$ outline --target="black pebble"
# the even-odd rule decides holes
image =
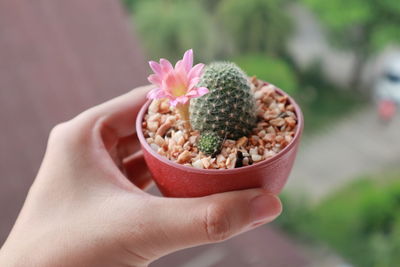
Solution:
[[[235,166],[235,168],[238,168],[243,166],[243,153],[240,151],[238,151],[237,154],[237,158]]]

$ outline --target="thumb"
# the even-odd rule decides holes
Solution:
[[[157,198],[153,199],[154,208],[159,224],[155,226],[163,233],[164,238],[159,244],[161,254],[166,254],[181,249],[198,245],[223,241],[240,233],[251,229],[262,224],[273,221],[281,212],[282,208],[279,198],[261,189],[251,189],[239,191],[227,192],[199,198]]]

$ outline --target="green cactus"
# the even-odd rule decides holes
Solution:
[[[206,67],[198,86],[203,86],[208,88],[210,92],[202,97],[192,99],[190,106],[190,121],[193,128],[201,133],[208,131],[214,132],[223,138],[237,139],[250,133],[256,122],[255,101],[250,89],[250,85],[244,72],[237,66],[233,63],[225,62],[215,62]]]
[[[223,140],[217,133],[209,131],[207,131],[202,133],[199,139],[198,146],[200,151],[201,151],[207,155],[215,155],[220,150],[221,146]]]

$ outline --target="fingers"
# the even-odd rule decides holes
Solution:
[[[117,149],[119,158],[123,159],[131,155],[140,150],[140,143],[136,134],[135,132],[134,134],[124,137],[123,137],[118,140]]]
[[[147,92],[152,89],[152,86],[143,86],[132,90],[128,93],[115,98],[109,101],[92,108],[80,115],[82,117],[88,117],[92,120],[96,120],[100,118],[104,118],[102,121],[103,128],[108,128],[108,131],[113,132],[116,137],[124,137],[135,133],[135,120],[140,109],[145,102]]]
[[[155,198],[152,209],[160,224],[156,225],[167,237],[164,242],[160,242],[161,253],[169,253],[184,248],[202,244],[222,241],[242,232],[273,220],[281,213],[282,207],[279,198],[266,192],[260,188],[240,191],[230,192],[200,198],[188,199],[181,199]]]
[[[152,179],[150,172],[149,172],[143,156],[143,153],[140,151],[125,159],[123,163],[125,174],[129,180],[133,183],[139,188],[143,190],[145,190],[152,185]]]

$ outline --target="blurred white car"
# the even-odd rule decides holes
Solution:
[[[383,73],[378,80],[376,84],[375,91],[375,95],[378,102],[378,111],[381,118],[386,119],[391,119],[395,115],[397,107],[400,106],[400,59],[395,60],[397,61],[393,61],[388,64]]]

